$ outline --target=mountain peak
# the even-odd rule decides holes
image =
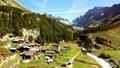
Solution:
[[[10,6],[14,7],[27,11],[31,12],[31,11],[27,9],[21,4],[16,0],[0,0],[0,5],[3,6]]]

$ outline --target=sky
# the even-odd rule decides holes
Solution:
[[[112,6],[114,4],[119,4],[120,2],[120,0],[18,0],[20,3],[30,10],[34,12],[42,14],[45,13],[52,14],[52,15],[57,17],[59,16],[69,20],[70,21],[74,20],[75,18],[81,15],[84,15],[89,9],[93,9],[92,8],[97,6],[98,7]]]

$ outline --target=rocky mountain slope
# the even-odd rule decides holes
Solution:
[[[86,14],[77,18],[74,20],[73,21],[74,24],[72,24],[80,27],[90,27],[88,26],[92,27],[97,26],[101,24],[108,24],[109,22],[108,21],[112,18],[120,14],[120,9],[119,11],[120,5],[120,4],[116,4],[111,7],[95,7],[92,9],[88,10]]]
[[[26,8],[16,0],[0,0],[0,5],[4,6],[2,5],[6,6],[10,6],[15,7],[20,9],[25,10],[30,12],[31,11]]]
[[[55,20],[60,22],[66,25],[71,25],[68,19],[65,19],[61,17],[56,17],[50,14],[44,13],[43,15],[47,16],[48,18],[55,19]]]

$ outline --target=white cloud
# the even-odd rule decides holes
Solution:
[[[73,10],[75,9],[71,10],[68,9],[68,10],[57,9],[58,10],[60,11],[56,11],[56,9],[55,9],[51,9],[52,11],[48,13],[55,14],[69,14],[67,13],[72,14],[79,14],[77,13],[81,14],[79,13],[84,13],[90,9],[91,8],[84,8],[80,9],[76,10],[78,9]],[[46,8],[46,10],[47,10],[47,9]]]
[[[40,8],[45,9],[47,4],[48,0],[43,0],[43,2],[39,2],[36,0],[30,0],[31,2]]]

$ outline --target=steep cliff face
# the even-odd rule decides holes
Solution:
[[[87,27],[93,25],[91,26],[95,25],[106,24],[108,24],[108,20],[109,20],[114,17],[120,14],[120,9],[119,11],[120,5],[120,4],[116,4],[111,7],[96,7],[92,9],[88,10],[88,11],[85,15],[81,16],[80,17],[75,19],[73,22],[75,24],[72,24],[80,27]]]
[[[31,11],[27,9],[21,4],[16,0],[0,0],[0,5],[5,6],[10,6],[18,8],[26,11]]]

